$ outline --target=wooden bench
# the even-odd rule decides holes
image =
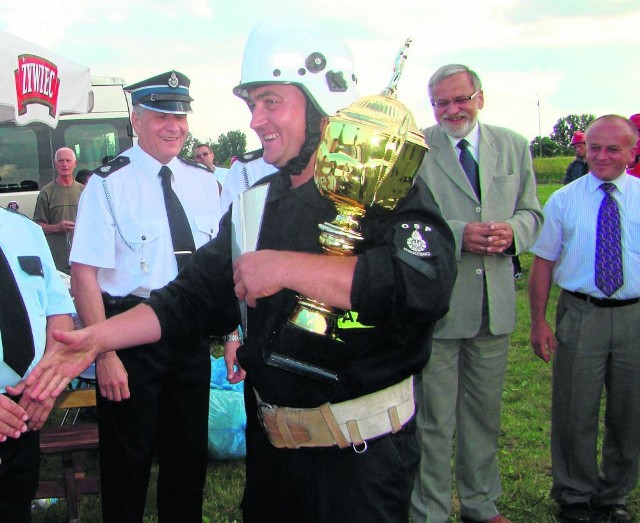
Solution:
[[[57,426],[45,425],[40,432],[40,453],[45,454],[54,454],[58,453],[62,454],[63,477],[56,479],[41,479],[34,499],[57,498],[66,498],[70,523],[79,523],[78,505],[82,495],[100,493],[100,477],[87,477],[84,470],[86,451],[98,450],[99,439],[97,423],[88,423],[84,422],[76,424],[65,424]],[[96,406],[96,389],[77,389],[65,391],[56,399],[54,408],[63,409],[71,409]]]

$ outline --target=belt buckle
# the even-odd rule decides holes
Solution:
[[[264,421],[263,410],[264,409],[275,409],[276,407],[272,405],[265,402],[258,402],[257,405],[257,417],[260,424],[263,429],[263,430],[268,431],[268,430]]]

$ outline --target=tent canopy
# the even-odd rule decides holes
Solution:
[[[91,88],[90,72],[89,68],[75,63],[52,52],[15,36],[5,31],[0,30],[0,122],[13,121],[18,125],[25,125],[32,122],[41,122],[55,128],[60,115],[89,112],[93,106],[93,95]]]

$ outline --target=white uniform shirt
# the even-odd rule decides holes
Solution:
[[[230,169],[226,168],[219,167],[215,166],[214,174],[220,185],[224,187],[225,182]]]
[[[539,237],[531,250],[537,257],[556,262],[553,271],[553,281],[565,290],[587,294],[599,298],[607,298],[595,283],[595,257],[597,216],[604,194],[599,188],[603,182],[590,173],[552,193],[543,210],[544,222]],[[617,188],[612,194],[619,206],[621,220],[623,273],[624,285],[614,293],[610,298],[622,300],[640,297],[640,180],[624,173],[613,182]]]
[[[130,163],[105,177],[92,176],[81,197],[70,260],[98,268],[98,282],[101,290],[115,296],[134,295],[147,298],[152,290],[162,287],[177,276],[177,264],[173,250],[159,172],[162,165],[136,145],[119,156],[129,157]],[[196,249],[216,236],[221,215],[218,184],[212,172],[188,165],[174,157],[167,165],[173,173],[172,186],[184,208],[193,234]]]
[[[244,163],[237,161],[233,163],[226,178],[221,196],[221,204],[222,212],[225,213],[237,195],[243,192],[259,180],[268,175],[277,172],[277,168],[265,162],[263,158],[259,157],[254,160]],[[245,178],[245,171],[246,173],[246,181]]]
[[[46,345],[46,328],[48,316],[74,313],[75,309],[69,293],[58,275],[47,243],[41,227],[24,217],[5,210],[0,210],[0,244],[14,275],[28,314],[34,341],[35,357],[27,371],[27,375],[41,359]],[[22,378],[0,359],[0,393],[4,393],[7,385],[16,385]],[[39,258],[42,268],[42,274],[30,274],[22,267],[19,257],[30,256]],[[0,353],[3,353],[2,340],[0,336]]]

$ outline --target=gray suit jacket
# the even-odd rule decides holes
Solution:
[[[458,275],[454,288],[449,313],[437,323],[433,338],[446,339],[470,338],[478,334],[481,324],[484,280],[486,280],[490,332],[495,335],[511,333],[515,327],[515,286],[511,257],[505,255],[483,256],[461,251],[464,227],[469,222],[500,221],[510,223],[514,232],[515,255],[526,251],[533,245],[542,222],[542,214],[536,194],[536,186],[529,146],[525,138],[507,129],[480,124],[479,167],[482,203],[478,200],[458,160],[457,152],[439,126],[433,126],[423,131],[430,150],[426,155],[418,173],[426,181],[455,237],[458,263]]]

